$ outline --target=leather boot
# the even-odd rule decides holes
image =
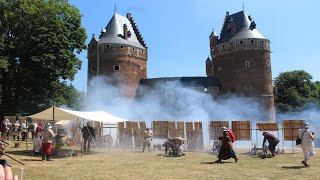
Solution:
[[[51,159],[50,155],[46,155],[46,159],[47,161],[51,161]]]
[[[42,154],[42,159],[44,162],[45,158],[45,154]]]

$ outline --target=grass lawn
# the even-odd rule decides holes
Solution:
[[[5,152],[27,165],[23,166],[4,156],[1,157],[9,160],[9,164],[13,166],[13,173],[20,176],[22,166],[24,170],[24,179],[91,179],[173,179],[320,179],[320,160],[317,154],[310,162],[310,167],[305,168],[301,163],[303,156],[300,148],[296,148],[294,155],[289,149],[287,154],[280,154],[273,158],[262,159],[248,154],[249,150],[237,149],[239,160],[236,164],[233,159],[227,160],[222,163],[212,163],[217,159],[215,155],[202,152],[185,152],[186,155],[181,157],[167,157],[161,156],[165,151],[157,151],[141,153],[138,149],[124,149],[114,148],[109,151],[108,149],[93,149],[93,151],[82,156],[58,158],[53,157],[53,161],[41,161],[41,156],[32,156],[30,151],[31,145],[29,143],[29,152],[25,150],[27,145],[23,144],[18,148],[13,148],[13,140]],[[65,148],[64,152],[69,151]]]

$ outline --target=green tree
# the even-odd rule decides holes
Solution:
[[[294,71],[286,72],[282,73],[276,78],[274,83],[275,89],[275,100],[278,113],[279,112],[288,112],[290,113],[300,111],[307,107],[308,104],[313,103],[319,107],[320,99],[320,89],[319,82],[312,82],[312,76],[308,73],[302,70],[296,70]]]
[[[75,7],[69,4],[67,0],[0,0],[0,86],[1,96],[0,115],[8,114],[12,115],[17,114],[28,114],[33,113],[48,107],[53,104],[58,105],[65,102],[58,98],[61,94],[65,98],[69,97],[70,91],[73,91],[74,87],[66,88],[63,81],[68,80],[73,80],[74,76],[81,67],[81,62],[74,53],[79,53],[86,48],[85,42],[86,38],[85,29],[81,27],[81,16],[79,10]],[[60,91],[61,86],[67,91]]]

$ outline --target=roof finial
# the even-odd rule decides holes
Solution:
[[[114,6],[114,15],[116,12],[116,3]]]
[[[243,6],[242,7],[244,12],[245,6],[245,2],[243,0]]]

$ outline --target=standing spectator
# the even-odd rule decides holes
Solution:
[[[32,119],[30,119],[30,124],[28,128],[28,132],[31,132],[32,136],[32,139],[34,139],[36,135],[37,124],[35,121],[34,123]]]
[[[218,156],[219,159],[216,161],[214,162],[222,162],[222,160],[226,160],[232,158],[234,158],[236,163],[238,160],[238,159],[233,149],[233,144],[230,137],[229,132],[227,130],[223,130],[223,136],[221,137],[219,137],[219,139],[221,142],[221,147]]]
[[[52,132],[52,127],[50,123],[48,123],[50,122],[46,123],[44,127],[44,131],[42,133],[42,138],[43,136],[42,143],[42,160],[45,160],[45,157],[47,161],[51,161],[51,155],[50,157],[52,146],[52,145],[55,135],[53,131]]]
[[[271,152],[271,153],[274,158],[275,154],[275,151],[276,147],[280,141],[276,136],[266,131],[264,131],[262,135],[264,136],[263,142],[262,145],[262,149],[265,145],[265,142],[268,141],[269,145],[268,147]]]
[[[21,126],[18,119],[17,119],[15,124],[14,125],[14,130],[13,139],[15,140],[17,136],[17,138],[18,142],[20,140],[20,136]]]
[[[142,152],[146,151],[145,150],[145,147],[148,146],[148,153],[150,149],[150,148],[153,135],[152,130],[151,132],[149,128],[146,128],[146,131],[144,131],[143,136],[144,136],[143,139],[144,137],[143,142],[143,148]]]
[[[25,141],[27,137],[27,127],[26,120],[23,120],[22,124],[21,125],[21,131],[22,141]]]
[[[81,131],[83,136],[84,141],[83,146],[84,151],[90,151],[90,146],[92,138],[95,138],[95,132],[93,128],[91,126],[89,120],[86,124],[86,126],[82,127]]]
[[[310,125],[307,122],[306,124],[305,122],[304,127],[305,128],[299,129],[299,138],[301,138],[301,147],[304,154],[304,159],[302,162],[305,166],[309,166],[308,161],[312,158],[313,158],[315,154],[314,145],[314,141],[315,137],[314,133],[309,130]]]

